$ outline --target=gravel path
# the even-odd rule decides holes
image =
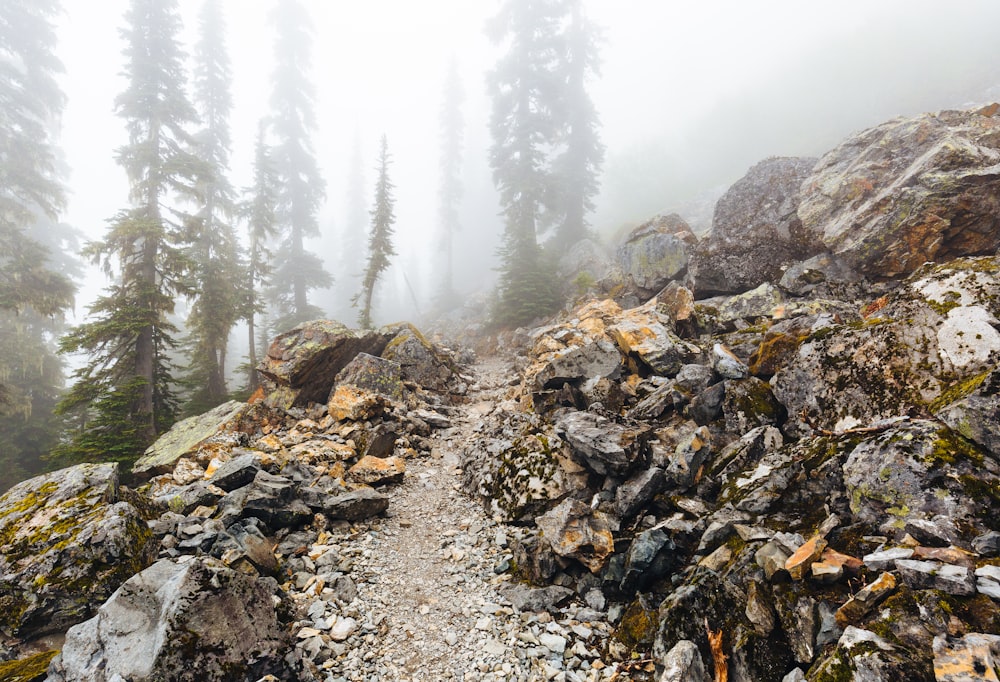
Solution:
[[[612,629],[600,614],[577,603],[554,612],[518,612],[500,593],[511,576],[495,569],[509,559],[508,540],[521,532],[489,519],[480,505],[461,492],[460,451],[475,442],[477,429],[503,393],[503,365],[491,359],[476,367],[469,401],[452,419],[452,427],[436,432],[432,457],[409,461],[405,481],[392,489],[389,513],[323,539],[327,544],[313,548],[312,557],[334,551],[357,587],[357,596],[348,602],[314,600],[302,603],[319,622],[306,625],[299,636],[306,648],[310,639],[324,642],[310,658],[317,662],[320,678],[330,682],[388,680],[403,682],[552,680],[566,682],[616,679],[613,665],[604,665],[599,656]],[[329,640],[339,626],[343,632]],[[320,629],[323,637],[309,637]]]

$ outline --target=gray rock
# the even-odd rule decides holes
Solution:
[[[599,572],[615,549],[609,520],[606,515],[577,500],[569,499],[562,502],[553,509],[540,516],[535,521],[545,541],[558,556],[579,560],[593,573]]]
[[[704,365],[696,364],[687,364],[682,365],[675,378],[674,382],[676,387],[690,394],[696,394],[706,389],[715,379],[715,375],[712,368]]]
[[[818,630],[817,603],[813,598],[807,595],[796,595],[793,591],[794,587],[790,582],[774,586],[775,594],[774,604],[783,629],[789,640],[795,660],[801,664],[809,665],[813,660],[816,652],[816,635]]]
[[[712,451],[712,435],[709,429],[703,425],[696,428],[690,428],[686,434],[680,438],[666,465],[665,472],[666,478],[682,489],[686,489],[693,485],[700,470]],[[691,427],[696,426],[690,422]]]
[[[714,370],[725,379],[732,379],[736,380],[746,378],[749,374],[749,370],[746,364],[736,357],[729,348],[722,344],[716,342],[712,349],[712,365]]]
[[[819,285],[830,283],[856,283],[861,279],[859,275],[834,255],[830,253],[822,253],[787,267],[778,284],[780,288],[796,296],[803,296],[817,289]]]
[[[912,548],[898,547],[892,548],[875,552],[865,555],[862,559],[865,565],[871,570],[878,571],[891,570],[895,565],[896,560],[911,558],[914,552]]]
[[[683,274],[687,267],[688,251],[696,240],[690,228],[682,218],[674,213],[666,216],[659,216],[633,230],[616,252],[616,258],[624,274],[629,277],[641,291],[648,293],[659,291],[671,280]]]
[[[637,455],[632,436],[633,432],[599,415],[589,412],[569,411],[556,418],[556,429],[569,445],[574,456],[583,464],[595,472],[604,475],[625,473]]]
[[[787,579],[788,575],[785,569],[785,563],[790,555],[790,553],[785,551],[780,544],[774,541],[769,541],[756,551],[755,556],[756,563],[764,570],[765,576],[769,581],[774,581],[783,576]]]
[[[973,540],[973,549],[982,556],[990,558],[1000,556],[1000,532],[992,531],[987,531]]]
[[[719,383],[710,386],[695,396],[688,405],[685,411],[686,416],[700,425],[706,425],[723,416],[723,405],[725,397],[725,387],[723,383]]]
[[[725,381],[725,396],[722,408],[727,430],[740,435],[762,426],[780,424],[784,416],[784,409],[774,396],[769,385],[756,377],[748,377],[740,380],[729,380]]]
[[[943,262],[959,256],[995,252],[1000,245],[1000,226],[995,201],[1000,183],[996,162],[1000,144],[997,140],[998,119],[972,111],[944,111],[907,118],[897,118],[852,136],[822,157],[803,185],[805,189],[797,212],[805,229],[852,268],[873,277],[890,278],[908,274],[929,261]]]
[[[558,611],[558,606],[573,596],[574,592],[569,588],[553,585],[542,587],[531,587],[522,583],[514,583],[501,590],[502,595],[509,600],[514,608],[523,612],[527,611],[536,612],[546,611],[554,613]]]
[[[651,501],[656,494],[663,488],[665,481],[663,469],[654,466],[640,471],[620,486],[615,492],[615,508],[620,518],[625,519],[631,518],[644,506]]]
[[[173,511],[183,514],[189,514],[196,508],[200,506],[214,506],[226,493],[221,489],[205,481],[197,481],[190,484],[168,490],[155,498],[156,502]]]
[[[996,456],[1000,456],[1000,370],[994,370],[987,375],[973,378],[972,383],[978,382],[977,386],[960,398],[935,412],[935,416],[947,424],[956,432],[977,443]]]
[[[226,681],[236,679],[254,680],[271,673],[285,679],[289,673],[282,657],[288,642],[277,620],[269,589],[265,583],[230,569],[214,559],[203,558],[184,561],[162,560],[127,581],[98,611],[96,617],[70,629],[61,653],[51,664],[48,679],[54,682],[108,682],[125,679],[136,682],[170,679],[181,680]]]
[[[209,483],[227,492],[240,488],[252,482],[260,469],[257,455],[251,452],[246,452],[230,459],[219,466],[210,478]]]
[[[206,461],[211,458],[211,454],[217,450],[229,450],[235,445],[239,445],[243,438],[237,429],[239,423],[250,408],[247,404],[236,401],[231,401],[218,406],[203,414],[180,421],[153,443],[136,462],[132,469],[133,473],[147,476],[170,472],[179,459],[193,455]]]
[[[314,510],[323,513],[332,519],[339,519],[354,521],[372,517],[385,511],[389,505],[389,498],[371,488],[363,487],[355,490],[339,494],[322,496],[313,507]]]
[[[700,653],[696,644],[688,640],[681,640],[672,648],[660,662],[664,669],[663,676],[659,678],[659,682],[710,682],[710,678],[706,672]]]
[[[432,344],[411,324],[404,323],[383,328],[382,332],[390,339],[381,355],[385,359],[395,362],[400,366],[403,379],[417,384],[425,389],[442,392],[447,391],[449,387],[457,378],[454,365],[448,357]]]
[[[780,291],[773,285],[768,282],[764,282],[752,290],[728,297],[721,301],[717,307],[717,320],[722,323],[736,322],[740,320],[751,321],[760,318],[771,318],[784,301]]]
[[[400,364],[396,362],[362,352],[349,361],[336,375],[334,379],[334,385],[349,384],[394,400],[400,399],[403,393],[402,372]]]
[[[276,576],[279,569],[278,562],[272,550],[272,544],[263,534],[255,523],[256,519],[248,519],[233,524],[217,536],[209,552],[214,557],[219,559],[228,566],[246,573],[250,568],[261,575]]]
[[[817,238],[803,227],[797,212],[802,184],[815,165],[816,158],[770,158],[755,165],[723,195],[716,205],[712,229],[698,245],[690,259],[689,273],[698,296],[746,291],[766,282],[775,282],[781,277],[783,267],[818,253],[822,247]]]
[[[555,353],[545,361],[544,365],[535,377],[536,389],[541,390],[561,387],[565,383],[583,382],[599,378],[616,378],[620,372],[622,359],[617,347],[607,339],[598,339],[593,342],[570,346]]]
[[[806,677],[801,668],[795,668],[784,677],[781,682],[806,682]]]
[[[938,562],[907,559],[896,560],[896,567],[905,583],[914,589],[933,589],[959,596],[970,596],[976,593],[976,576],[967,567],[945,564]]]
[[[157,544],[140,511],[125,498],[118,481],[118,464],[80,464],[18,483],[0,497],[0,571],[3,587],[0,597],[0,629],[5,635],[23,640],[58,631],[89,618],[94,604],[106,599],[119,585],[151,563],[156,556]],[[149,500],[133,492],[128,498],[151,506]]]
[[[668,527],[654,527],[635,536],[625,555],[624,574],[621,584],[622,589],[628,591],[641,589],[679,567],[683,558],[677,554],[678,545],[675,541],[675,533]]]

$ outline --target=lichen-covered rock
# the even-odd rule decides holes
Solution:
[[[996,166],[1000,153],[1000,117],[979,111],[947,111],[908,118],[897,118],[852,136],[821,158],[810,176],[803,182],[798,214],[804,227],[853,269],[875,277],[893,277],[908,274],[929,261],[943,262],[959,256],[993,253],[1000,245],[1000,172]]]
[[[696,237],[686,222],[676,214],[656,217],[633,230],[619,247],[616,256],[624,274],[644,293],[650,294],[660,290],[672,280],[682,276],[686,269],[689,251],[696,242]]]
[[[135,682],[162,680],[213,682],[258,679],[268,674],[289,680],[289,671],[283,659],[288,639],[278,621],[267,583],[228,568],[214,559],[201,557],[183,561],[161,560],[131,579],[98,609],[96,617],[70,629],[61,654],[51,663],[49,680],[53,682],[108,682],[125,679]]]
[[[364,353],[359,353],[334,377],[335,384],[349,384],[365,390],[385,396],[393,400],[399,400],[402,396],[403,391],[401,366],[396,362]]]
[[[964,682],[974,680],[984,680],[997,679],[997,671],[1000,667],[1000,637],[995,634],[969,633],[959,638],[949,638],[942,634],[935,637],[933,644],[935,681],[940,682]]]
[[[681,640],[666,654],[661,662],[665,670],[659,682],[710,682],[707,674],[697,645],[688,640]]]
[[[784,421],[784,409],[776,399],[769,385],[756,377],[748,377],[742,380],[725,382],[725,399],[723,403],[723,411],[727,430],[737,434],[746,433],[759,426],[779,424]]]
[[[156,554],[157,547],[145,518],[135,506],[123,500],[119,489],[117,464],[82,464],[34,478],[15,485],[0,498],[0,573],[3,577],[3,588],[0,592],[0,631],[9,636],[22,638],[60,631],[91,616],[95,603],[107,598],[119,585],[151,563]]]
[[[958,394],[957,399],[938,409],[934,414],[956,432],[980,445],[996,457],[1000,457],[1000,370],[995,369],[990,372],[974,376],[956,387],[949,393]],[[938,403],[953,397],[946,394]]]
[[[876,420],[908,414],[912,410],[936,409],[941,403],[949,403],[948,392],[991,369],[1000,351],[1000,333],[992,327],[1000,312],[1000,270],[994,257],[959,260],[919,271],[863,320],[817,330],[804,340],[772,381],[776,398],[787,408],[789,420],[785,431],[795,435],[810,434],[815,427],[837,431],[867,425]]]
[[[639,455],[644,441],[649,436],[646,431],[627,428],[599,415],[590,412],[568,411],[558,417],[556,421],[557,431],[569,445],[575,458],[594,472],[602,475],[613,474],[619,475],[625,474]]]
[[[746,291],[766,282],[775,282],[780,278],[783,267],[818,253],[822,247],[818,240],[804,227],[797,213],[802,183],[812,171],[817,159],[809,158],[778,157],[765,160],[755,165],[721,197],[716,205],[712,229],[698,245],[690,259],[689,272],[695,293],[700,296]]]
[[[544,363],[535,376],[535,388],[541,390],[560,387],[565,383],[581,383],[616,376],[621,370],[622,358],[617,347],[609,341],[602,338],[595,341],[587,340],[581,345],[573,345],[549,354]]]
[[[623,355],[630,358],[640,366],[662,376],[673,376],[678,372],[682,365],[690,361],[696,351],[671,330],[672,321],[657,310],[656,299],[651,299],[647,304],[622,312],[607,329],[608,334],[612,337]]]
[[[335,321],[318,320],[305,323],[276,337],[268,349],[266,356],[257,369],[270,383],[270,390],[279,389],[274,400],[267,401],[274,407],[285,408],[326,401],[337,375],[360,351],[376,356],[380,355],[391,337],[379,332],[356,332]]]
[[[363,456],[347,472],[351,480],[367,485],[376,486],[399,483],[403,480],[405,473],[405,462],[402,458],[395,456],[383,458],[371,456]]]
[[[381,355],[384,359],[397,363],[400,367],[403,379],[415,383],[425,389],[442,392],[447,391],[456,378],[456,369],[453,362],[429,341],[412,324],[404,323],[383,328],[382,332],[389,339]]]
[[[916,682],[933,682],[935,678],[929,653],[890,643],[874,632],[849,625],[838,641],[837,646],[815,663],[807,673],[806,679],[815,682],[844,679],[859,682],[881,682],[887,680],[906,680]]]
[[[330,416],[339,421],[364,421],[381,415],[387,407],[387,400],[381,395],[350,384],[341,384],[334,388],[327,402],[327,408]]]
[[[880,526],[887,532],[927,533],[926,540],[936,539],[935,544],[970,543],[974,536],[995,527],[1000,509],[1000,466],[974,445],[938,422],[915,420],[898,423],[868,437],[854,447],[843,466],[843,474],[852,512],[858,520]]]
[[[609,520],[602,512],[592,509],[586,504],[578,500],[565,500],[553,509],[537,518],[535,523],[542,532],[542,536],[556,554],[563,557],[575,559],[582,563],[593,573],[599,572],[614,549],[614,541],[611,533]]]
[[[43,682],[47,676],[47,669],[52,659],[59,653],[55,650],[30,655],[18,660],[5,661],[0,664],[0,682]]]
[[[239,444],[244,438],[239,429],[240,422],[249,408],[247,404],[236,401],[228,401],[201,415],[194,416],[180,421],[153,443],[135,463],[132,470],[134,474],[150,475],[171,472],[178,461],[184,457],[192,456],[206,464],[217,452],[226,451]]]

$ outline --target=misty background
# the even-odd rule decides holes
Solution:
[[[820,155],[850,133],[895,116],[968,105],[1000,97],[1000,43],[994,39],[1000,5],[990,0],[908,1],[805,3],[796,1],[676,3],[657,0],[587,0],[586,11],[603,32],[601,75],[588,86],[600,117],[607,156],[592,226],[608,240],[661,211],[678,210],[702,230],[709,202],[759,160],[772,155]],[[385,133],[393,156],[392,179],[396,186],[396,258],[377,295],[376,323],[415,318],[428,309],[434,289],[438,194],[439,122],[448,61],[455,57],[464,91],[464,194],[456,243],[455,276],[459,291],[470,294],[491,287],[502,222],[487,160],[489,107],[484,78],[502,49],[490,43],[483,28],[500,2],[378,0],[356,4],[313,0],[306,3],[315,23],[312,80],[317,92],[315,151],[328,190],[319,218],[322,237],[310,244],[336,279],[335,290],[313,294],[314,302],[334,317],[351,310],[336,292],[360,288],[361,254],[353,268],[340,257],[353,212],[370,209],[378,139]],[[68,2],[58,33],[67,99],[60,140],[68,167],[69,204],[63,219],[89,239],[98,239],[127,196],[128,183],[112,152],[127,141],[122,121],[113,114],[113,100],[123,89],[120,29],[127,0],[103,0],[99,3]],[[268,18],[273,1],[227,0],[224,4],[234,82],[232,181],[237,188],[249,185],[256,122],[268,113],[274,37]],[[78,291],[76,318],[107,282],[92,271]],[[199,0],[181,0],[188,53],[196,37]]]

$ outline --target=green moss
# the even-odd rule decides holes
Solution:
[[[991,368],[980,373],[961,379],[955,381],[947,388],[935,399],[928,406],[931,412],[936,412],[974,392],[983,382],[991,372]]]
[[[970,462],[978,467],[983,465],[985,460],[983,452],[974,444],[960,435],[945,427],[937,431],[937,437],[934,441],[931,452],[924,457],[924,462],[932,466],[945,465],[952,465],[961,460]]]
[[[657,630],[657,614],[655,610],[646,608],[640,599],[630,604],[624,613],[616,633],[616,638],[631,649],[652,644]]]
[[[33,682],[45,680],[47,669],[52,660],[59,652],[54,650],[37,654],[20,660],[0,662],[0,682]]]

